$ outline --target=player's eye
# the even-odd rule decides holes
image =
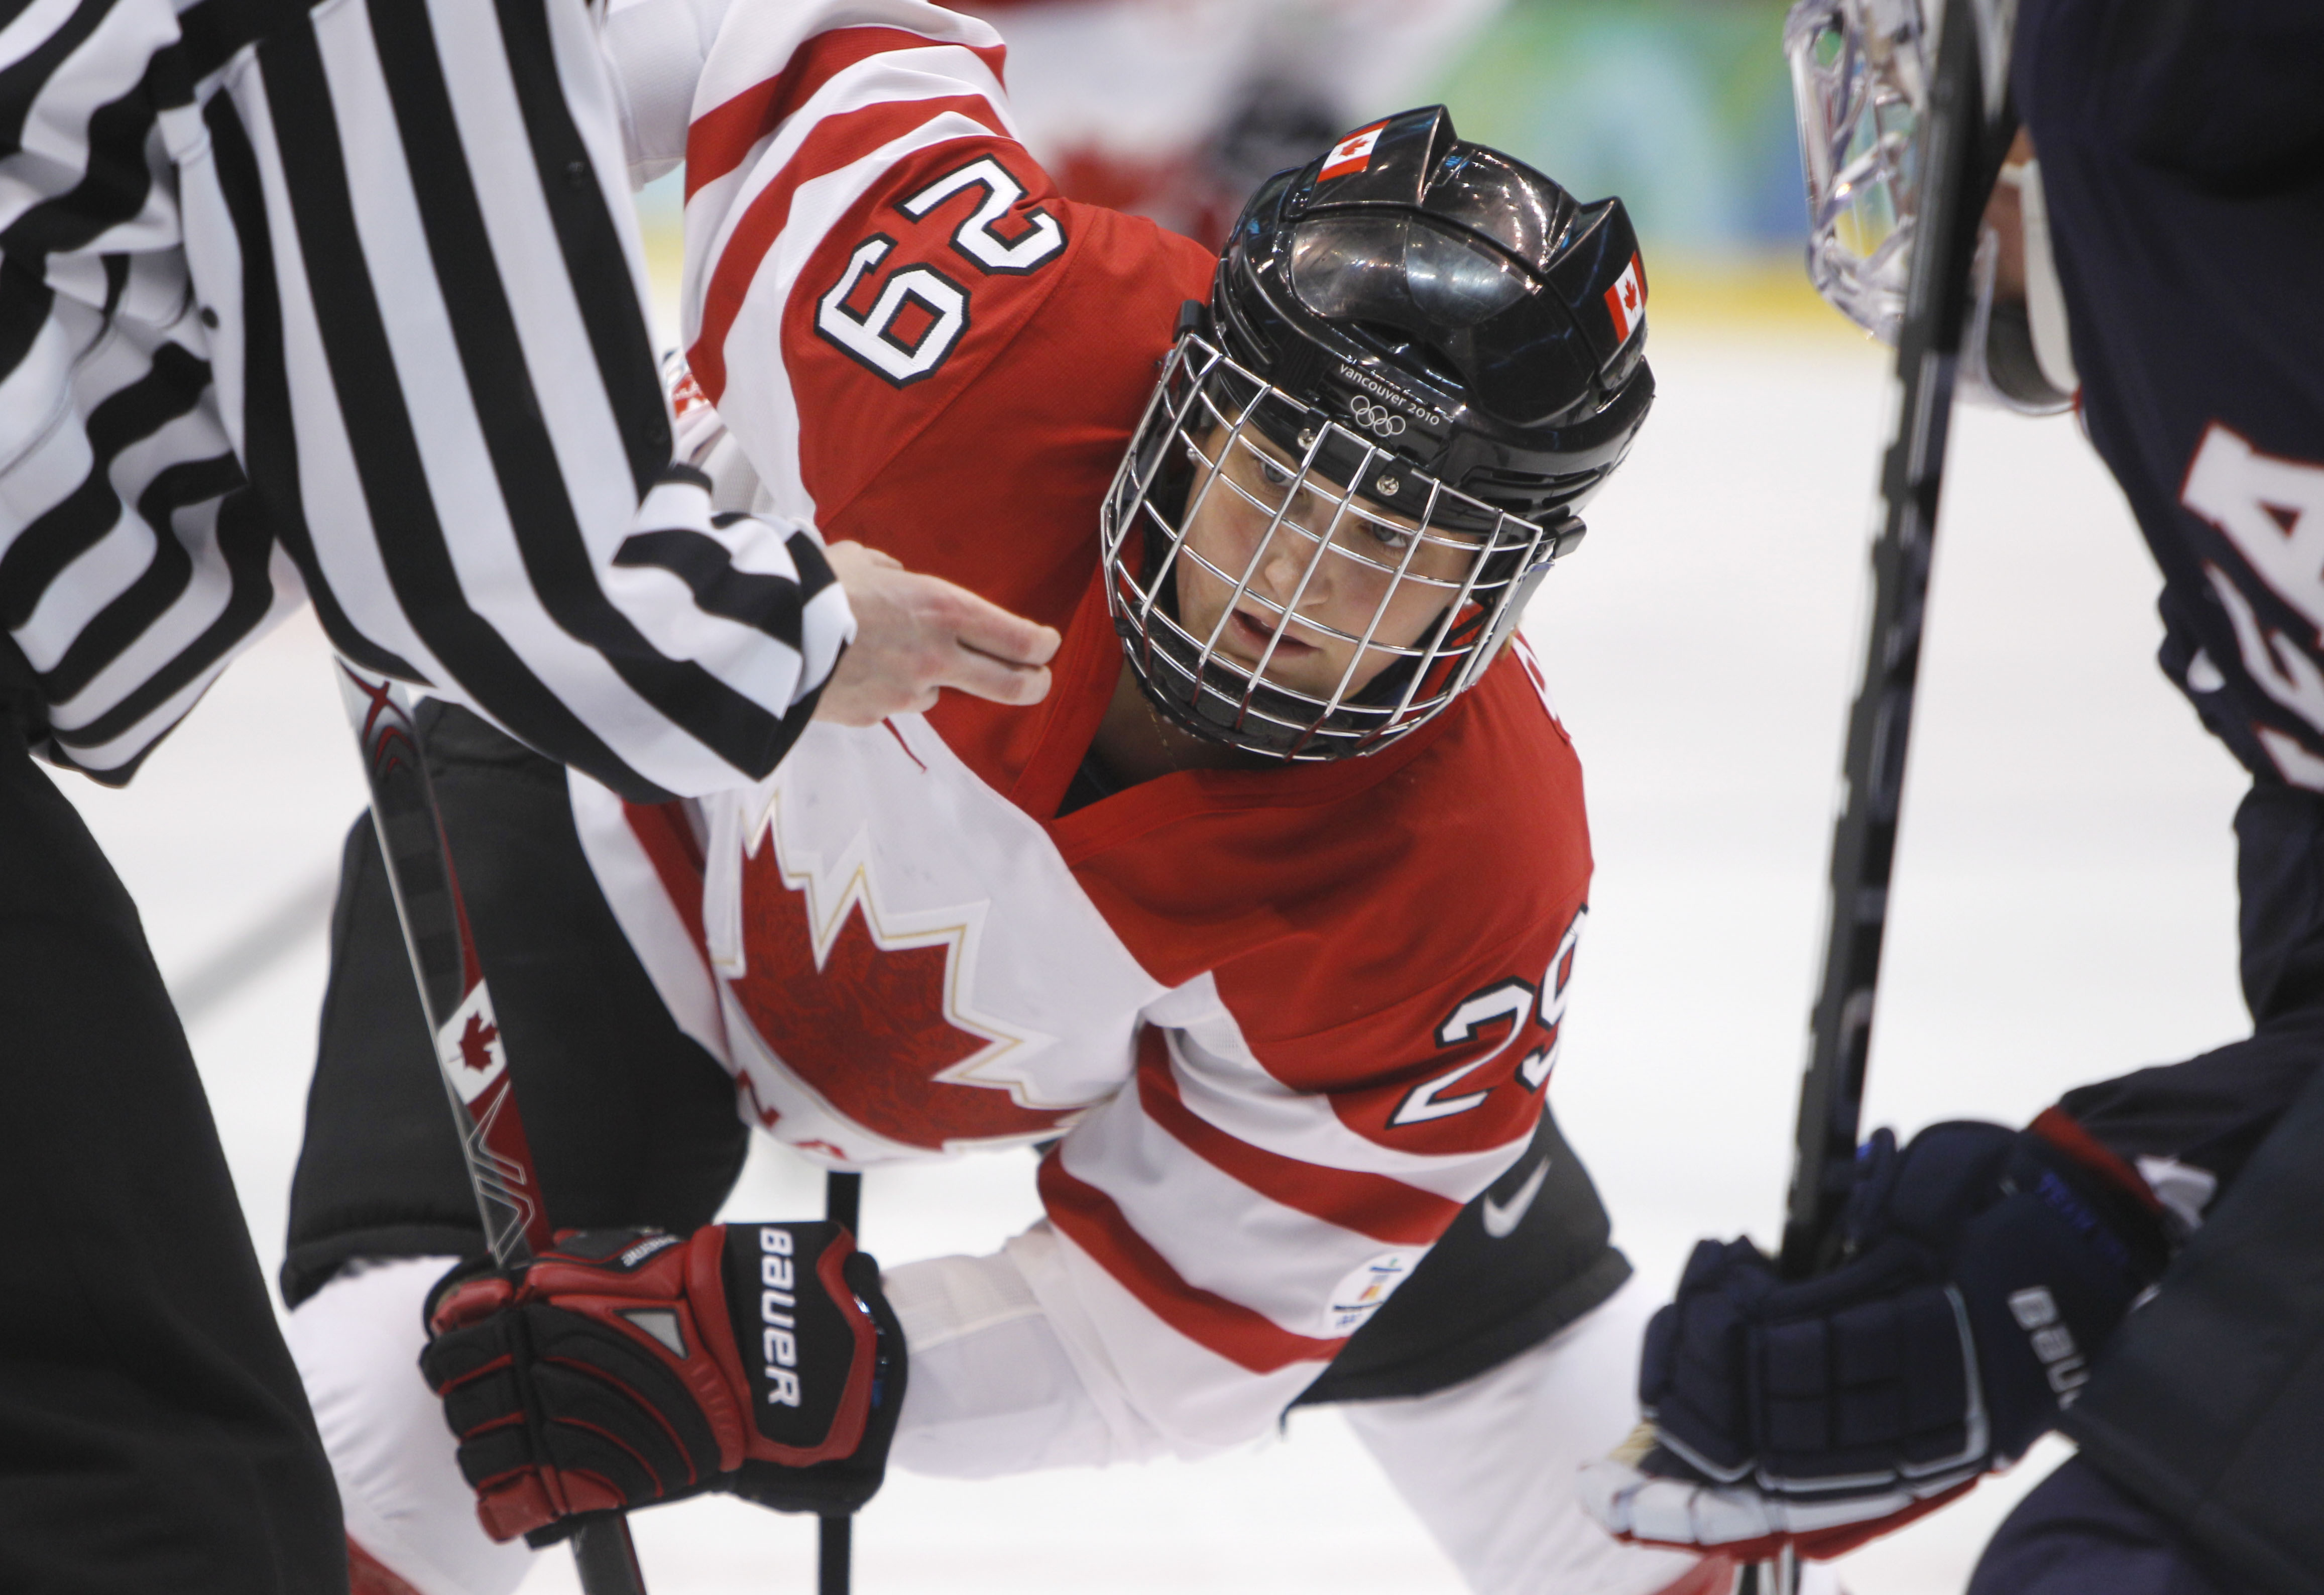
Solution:
[[[1364,524],[1372,539],[1388,551],[1400,554],[1411,546],[1418,534],[1416,530],[1367,518]]]
[[[1263,455],[1257,456],[1259,471],[1262,481],[1270,487],[1283,487],[1293,480],[1293,471]]]

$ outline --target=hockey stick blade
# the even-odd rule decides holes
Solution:
[[[502,1266],[521,1262],[550,1244],[552,1235],[507,1066],[507,1055],[476,950],[407,696],[393,681],[335,659],[341,695],[363,758],[373,816],[398,916],[489,1248]],[[612,1515],[583,1524],[570,1538],[584,1595],[644,1595],[643,1581],[625,1519]]]

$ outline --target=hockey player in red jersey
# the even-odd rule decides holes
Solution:
[[[1625,455],[1649,407],[1643,265],[1618,201],[1585,204],[1425,110],[1379,120],[1254,194],[1222,257],[1136,219],[1062,200],[1011,134],[990,29],[913,1],[733,8],[697,31],[694,7],[642,0],[607,23],[639,169],[687,161],[684,443],[730,508],[761,505],[948,578],[1064,633],[1044,706],[1019,714],[952,696],[867,730],[815,726],[776,779],[701,802],[645,808],[542,767],[454,710],[429,718],[429,751],[552,1216],[587,1232],[528,1274],[438,1277],[476,1243],[366,835],[353,838],[285,1279],[292,1332],[364,1554],[427,1595],[509,1589],[527,1563],[476,1527],[461,1470],[495,1538],[715,1487],[790,1507],[860,1500],[885,1462],[962,1476],[1217,1451],[1263,1434],[1296,1401],[1348,1401],[1358,1430],[1477,1588],[1637,1594],[1720,1580],[1720,1563],[1605,1542],[1572,1507],[1572,1467],[1618,1437],[1637,1316],[1589,1182],[1545,1114],[1591,870],[1577,763],[1515,632],[1526,598],[1583,532],[1577,511]],[[825,1164],[852,1167],[1038,1142],[1044,1222],[989,1256],[816,1272],[769,1261],[776,1225],[706,1230],[738,1161],[742,1120]],[[777,1436],[764,1407],[829,1390],[830,1424]],[[428,1305],[427,1367],[459,1434],[458,1467],[417,1378]],[[892,1358],[876,1395],[853,1377],[873,1340]]]

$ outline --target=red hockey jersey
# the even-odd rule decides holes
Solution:
[[[1097,508],[1154,385],[1181,302],[1208,295],[1213,257],[1143,221],[1064,200],[1012,134],[990,27],[910,0],[735,8],[708,42],[687,133],[686,326],[690,367],[761,481],[761,503],[959,583],[1065,632],[1047,702],[1021,711],[950,694],[934,711],[863,732],[816,724],[767,783],[687,809],[631,810],[576,778],[576,807],[598,877],[678,1019],[727,1064],[751,1120],[809,1154],[853,1165],[1061,1137],[1038,1176],[1053,1236],[1018,1258],[1084,1371],[1102,1367],[1144,1418],[1188,1446],[1233,1443],[1263,1429],[1526,1142],[1555,1057],[1590,870],[1579,766],[1520,647],[1443,716],[1374,756],[1334,764],[1172,774],[1056,816],[1123,668],[1098,578]]]

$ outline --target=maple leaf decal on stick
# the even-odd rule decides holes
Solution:
[[[991,1037],[953,1023],[945,997],[957,939],[905,947],[881,947],[867,922],[861,899],[851,902],[820,969],[816,965],[806,894],[786,884],[770,843],[744,858],[742,896],[747,972],[730,986],[758,1035],[793,1073],[848,1119],[890,1140],[936,1151],[956,1141],[1020,1138],[1050,1132],[1074,1116],[1074,1110],[1027,1109],[1005,1085],[966,1083],[936,1078],[991,1046]]]
[[[458,1043],[463,1065],[481,1074],[493,1070],[496,1061],[491,1049],[499,1034],[496,1025],[486,1023],[481,1013],[472,1012],[468,1017]]]

